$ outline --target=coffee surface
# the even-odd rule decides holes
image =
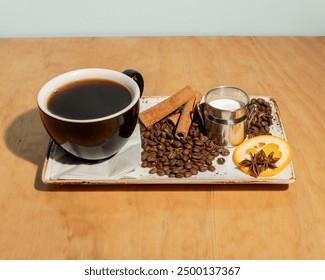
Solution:
[[[86,79],[64,85],[51,94],[48,100],[47,105],[49,111],[56,115],[66,118],[82,120],[100,118],[114,114],[120,111],[129,105],[132,100],[131,94],[125,86],[114,81],[102,79]]]

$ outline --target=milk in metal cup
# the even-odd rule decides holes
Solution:
[[[229,98],[218,98],[220,99],[211,100],[213,101],[209,102],[209,105],[212,106],[217,109],[230,111],[234,111],[243,107],[244,105],[243,103],[237,100]]]

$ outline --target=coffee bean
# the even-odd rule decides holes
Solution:
[[[219,156],[219,152],[218,151],[214,151],[210,154],[213,155],[215,157]]]
[[[217,169],[212,165],[209,165],[208,168],[209,171],[213,172]]]
[[[194,168],[192,168],[188,171],[190,171],[192,175],[197,175],[198,174],[198,170]]]
[[[207,157],[207,159],[211,160],[211,161],[215,159],[215,156],[211,155],[213,154],[208,154]]]
[[[190,159],[191,158],[187,155],[185,155],[184,157],[183,155],[183,160],[184,162],[188,162]]]
[[[148,145],[151,146],[156,146],[157,144],[158,143],[152,140],[148,140]]]
[[[155,168],[150,169],[149,172],[150,174],[154,174],[157,173],[158,169],[157,171],[157,168],[153,167]]]
[[[169,165],[170,167],[174,167],[177,161],[177,159],[173,159],[169,161]]]
[[[176,152],[176,159],[180,160],[181,158],[182,160],[183,156],[181,152]]]
[[[227,156],[231,153],[230,152],[228,149],[222,149],[220,153],[222,154],[220,155]]]
[[[193,162],[199,167],[200,167],[205,164],[204,161],[195,159],[193,159]]]
[[[199,166],[195,163],[193,163],[192,168],[193,169],[194,169],[198,170],[199,168]]]
[[[157,172],[157,175],[160,176],[161,176],[165,175],[165,171],[163,169],[159,169]]]
[[[210,153],[206,150],[201,150],[201,154],[205,157],[207,157],[209,154]]]
[[[191,149],[194,145],[194,143],[191,138],[188,138],[188,143],[190,146]]]
[[[149,138],[151,134],[150,131],[144,131],[142,134],[143,137],[145,138]]]
[[[225,159],[221,157],[217,159],[217,162],[219,165],[223,165],[225,163]]]
[[[201,140],[205,143],[211,140],[206,136],[202,135],[201,138]]]
[[[178,161],[174,164],[177,166],[181,166],[180,167],[184,165],[184,161],[179,159],[180,160],[176,160]]]
[[[205,162],[207,165],[212,165],[212,160],[208,159],[206,159]]]
[[[179,141],[173,141],[172,145],[174,148],[178,148],[182,146],[182,143]]]
[[[200,135],[200,131],[199,130],[195,130],[193,134],[194,137],[199,137]]]
[[[199,170],[200,172],[204,172],[208,170],[208,166],[207,165],[204,165],[200,166]]]
[[[148,156],[147,159],[148,164],[150,162],[156,162],[157,160],[156,156]]]
[[[190,149],[184,149],[183,151],[183,155],[189,155],[190,153]]]
[[[167,152],[167,158],[170,160],[175,158],[176,156],[176,152],[174,151],[171,151]]]
[[[146,160],[149,154],[147,151],[143,151],[141,154],[141,160],[144,161]]]
[[[171,178],[189,178],[198,174],[198,172],[215,171],[216,167],[212,165],[212,162],[219,153],[223,153],[223,155],[227,155],[228,150],[211,140],[201,132],[201,128],[198,122],[194,121],[192,123],[187,137],[175,138],[174,135],[176,128],[175,126],[169,124],[166,120],[163,120],[147,128],[141,127],[141,139],[142,149],[141,158],[142,162],[141,166],[150,168],[149,173],[152,174],[156,174],[159,176],[167,176]]]
[[[167,131],[166,132],[166,137],[169,139],[174,139],[174,138],[173,134]]]
[[[186,149],[191,150],[192,149],[192,145],[188,143],[186,143],[182,146]]]
[[[193,159],[201,159],[203,156],[201,153],[197,152],[193,153],[191,155],[192,160]]]
[[[183,168],[182,166],[177,166],[179,167],[175,167],[171,169],[171,172],[176,174],[180,172]]]
[[[195,147],[191,150],[195,153],[200,153],[201,150],[197,147]]]
[[[149,152],[151,149],[151,147],[146,145],[146,146],[143,147],[143,150],[147,152]]]

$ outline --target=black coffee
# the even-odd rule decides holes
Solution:
[[[99,118],[114,114],[128,106],[132,100],[131,94],[125,86],[114,81],[102,79],[86,79],[70,83],[63,86],[51,94],[48,100],[47,106],[50,112],[54,114],[65,118],[82,120],[89,119]]]

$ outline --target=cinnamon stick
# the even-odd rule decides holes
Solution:
[[[179,139],[180,138],[184,137],[185,138],[188,134],[188,132],[192,122],[194,109],[195,109],[196,105],[201,101],[202,95],[199,91],[195,91],[195,97],[194,97],[187,102],[184,106],[183,112],[182,112],[176,128],[175,135],[175,137]]]
[[[139,114],[139,118],[143,125],[147,127],[159,121],[170,114],[176,110],[181,106],[186,103],[195,96],[195,92],[190,86],[186,86],[186,87],[154,106],[144,111]]]
[[[181,115],[181,113],[179,112],[175,114],[174,114],[170,116],[169,116],[167,121],[171,124],[175,126],[177,126],[177,124]]]

